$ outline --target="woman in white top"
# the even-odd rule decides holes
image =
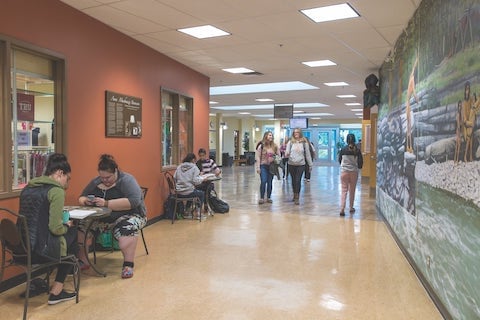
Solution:
[[[288,163],[288,171],[292,178],[292,187],[294,194],[293,200],[296,205],[300,204],[299,203],[299,194],[301,190],[301,183],[302,177],[306,167],[305,165],[308,164],[308,170],[312,170],[312,160],[311,155],[309,149],[309,144],[308,140],[304,137],[302,132],[300,128],[295,128],[291,138],[287,144],[285,155],[289,158]]]

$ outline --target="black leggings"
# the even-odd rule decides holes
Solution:
[[[292,180],[292,188],[294,193],[300,193],[301,187],[301,180],[305,169],[305,165],[299,165],[301,166],[293,165],[289,165],[288,168],[288,172],[290,173]]]
[[[70,227],[64,235],[67,245],[67,255],[71,254],[78,255],[77,231],[77,227]],[[55,280],[57,282],[63,283],[70,272],[71,272],[73,265],[69,264],[60,264],[59,263]]]

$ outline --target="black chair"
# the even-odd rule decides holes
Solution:
[[[42,272],[47,272],[47,285],[49,288],[49,278],[53,269],[60,264],[69,264],[73,266],[73,283],[76,296],[76,303],[79,303],[80,276],[78,260],[75,255],[68,255],[56,260],[51,260],[47,262],[35,263],[32,259],[30,236],[28,229],[26,217],[5,208],[0,208],[0,240],[2,248],[2,262],[0,270],[0,283],[2,280],[6,268],[13,267],[17,267],[22,269],[26,275],[26,288],[24,302],[23,320],[26,320],[30,293],[30,286],[32,279],[32,275]]]
[[[98,232],[94,232],[94,241],[93,248],[94,248],[93,252],[94,256],[94,263],[96,263],[96,243]],[[144,235],[143,231],[143,227],[140,231],[145,250],[147,255],[149,255],[149,253]],[[110,250],[110,251],[114,251],[113,241],[114,241],[113,231],[114,230],[110,229],[109,234],[111,238],[110,243],[112,244]],[[145,187],[141,187],[142,195],[144,201],[148,191],[148,188]]]
[[[197,210],[199,214],[199,221],[201,222],[202,218],[201,214],[202,203],[199,197],[195,196],[190,197],[186,197],[178,194],[176,190],[176,184],[175,180],[173,176],[170,172],[166,172],[165,177],[168,183],[170,196],[174,199],[174,207],[172,217],[172,225],[177,217],[177,207],[178,203],[182,203],[184,209],[187,208],[187,204],[190,204],[191,208],[193,209],[192,214],[192,219],[194,218],[193,211]]]

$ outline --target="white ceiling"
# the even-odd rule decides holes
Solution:
[[[333,115],[319,117],[323,120],[357,118],[345,102],[359,102],[363,108],[364,79],[371,73],[378,75],[378,70],[422,0],[349,0],[349,4],[360,14],[359,18],[320,23],[315,23],[299,12],[299,10],[341,3],[342,0],[100,0],[61,0],[65,3],[197,71],[210,77],[211,87],[218,86],[272,82],[300,81],[319,88],[311,90],[211,96],[209,100],[219,102],[211,107],[211,113],[222,112],[224,117],[255,117],[259,120],[273,116],[273,103],[321,103],[329,106],[320,108],[294,108],[308,114],[329,113]],[[228,36],[200,40],[176,31],[180,28],[197,26],[210,24],[232,34]],[[265,104],[254,100],[258,98],[272,98],[271,107],[259,110],[250,110],[251,115],[239,115],[238,111],[226,110],[218,111],[212,107]],[[333,60],[338,66],[310,68],[300,62],[324,59]],[[222,71],[223,68],[244,67],[260,72],[264,75],[250,75],[232,74]],[[340,87],[327,87],[322,83],[345,81],[350,86]],[[356,98],[342,99],[336,98],[340,94],[354,94]]]

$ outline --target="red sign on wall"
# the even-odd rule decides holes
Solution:
[[[28,121],[34,121],[34,96],[32,95],[25,94],[21,93],[17,93],[17,120]]]

